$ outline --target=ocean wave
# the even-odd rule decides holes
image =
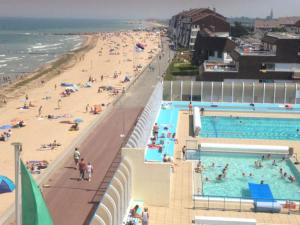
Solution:
[[[10,57],[6,58],[3,58],[5,59],[0,61],[1,62],[4,63],[2,62],[16,61],[21,59],[23,58],[17,57]]]
[[[82,44],[83,43],[78,43],[75,45],[74,46],[70,51],[74,51],[80,48]]]
[[[0,68],[6,67],[8,65],[6,64],[0,64]]]
[[[75,40],[73,41],[80,40],[80,36],[74,36],[72,37],[67,37],[62,40],[62,41]]]
[[[0,56],[0,57],[4,57],[7,56],[3,54],[1,55]]]
[[[63,45],[63,43],[59,43],[51,44],[42,45],[41,43],[37,43],[37,44],[31,47],[34,49],[40,49],[38,50],[42,49],[46,49],[55,47]]]

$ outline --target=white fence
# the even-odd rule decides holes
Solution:
[[[163,87],[161,83],[158,83],[155,88],[147,104],[138,120],[138,121],[126,145],[127,148],[134,148],[145,147],[149,138],[150,134],[153,124],[154,123],[160,109],[162,101]]]
[[[246,103],[266,103],[289,104],[300,104],[300,84],[294,83],[278,83],[232,82],[212,82],[190,81],[164,81],[163,86],[163,100],[168,101],[191,101],[214,102],[223,102]]]

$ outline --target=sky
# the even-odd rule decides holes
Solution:
[[[300,16],[300,0],[0,0],[0,17],[22,17],[73,18],[125,19],[141,19],[154,18],[167,19],[184,9],[207,7],[211,8],[215,7],[217,11],[227,17],[243,16],[254,17],[265,17],[270,14],[271,7],[273,9],[275,17],[284,16]]]

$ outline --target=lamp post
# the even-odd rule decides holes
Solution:
[[[21,201],[20,182],[20,156],[22,149],[22,144],[18,142],[12,143],[13,147],[14,145],[15,157],[15,196],[15,211],[16,225],[21,225],[21,214],[20,205]]]

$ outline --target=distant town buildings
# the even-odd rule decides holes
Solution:
[[[282,29],[283,29],[288,32],[295,32],[296,30],[296,25],[295,25],[300,19],[300,17],[293,16],[295,17],[280,17],[276,19],[257,19],[255,20],[254,29],[255,32],[259,31],[266,32]]]
[[[206,29],[219,35],[225,37],[229,36],[230,26],[225,17],[217,13],[215,9],[212,10],[208,8],[201,8],[197,9],[191,9],[187,11],[183,11],[172,17],[169,23],[169,35],[174,42],[175,46],[178,47],[190,48],[193,49],[196,41],[198,31]]]

